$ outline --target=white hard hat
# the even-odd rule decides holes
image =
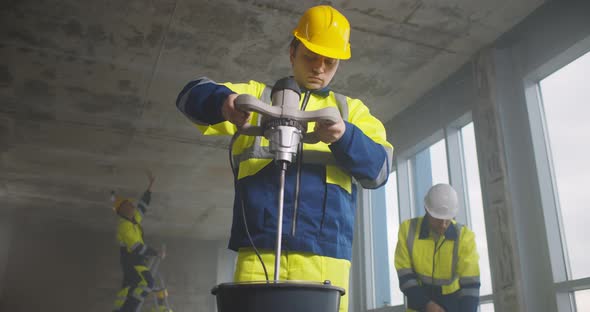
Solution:
[[[435,218],[445,220],[453,219],[458,214],[459,203],[457,193],[450,184],[437,184],[431,187],[426,195],[424,200],[425,208],[430,215]]]

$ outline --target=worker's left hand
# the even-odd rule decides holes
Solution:
[[[425,312],[445,312],[445,309],[436,303],[432,301],[428,302],[425,308]]]
[[[319,140],[327,144],[330,144],[340,139],[345,132],[346,128],[344,121],[340,118],[338,122],[334,123],[323,121],[316,122],[314,130],[316,133]]]

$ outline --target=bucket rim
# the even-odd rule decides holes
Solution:
[[[212,288],[211,293],[215,296],[220,288],[228,289],[239,288],[245,288],[254,289],[258,288],[263,289],[267,288],[274,289],[280,289],[291,288],[295,289],[300,288],[307,288],[321,290],[334,290],[340,292],[340,296],[343,296],[345,294],[345,290],[343,288],[336,286],[330,284],[329,281],[323,282],[309,281],[291,280],[286,281],[251,281],[231,282],[223,283],[219,284]]]

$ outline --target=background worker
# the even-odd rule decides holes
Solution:
[[[309,128],[315,130],[321,142],[314,144],[303,144],[300,161],[288,167],[285,185],[284,220],[280,280],[331,281],[333,285],[348,289],[357,190],[353,178],[365,188],[376,188],[387,182],[393,149],[386,139],[385,130],[381,122],[370,114],[368,109],[360,100],[338,95],[331,90],[329,85],[335,75],[341,60],[350,59],[350,26],[348,20],[332,6],[316,6],[305,11],[293,33],[294,37],[289,48],[289,55],[294,78],[302,91],[310,94],[306,109],[312,111],[327,107],[340,107],[342,118],[335,123],[310,123]],[[266,264],[273,264],[277,217],[278,169],[270,154],[253,152],[266,149],[269,141],[240,135],[233,144],[233,156],[238,162],[233,218],[229,248],[238,252],[235,281],[265,280],[265,273],[251,246],[249,235],[256,247],[262,249],[261,256]],[[187,84],[178,96],[176,106],[206,135],[233,135],[238,128],[249,122],[258,126],[258,114],[237,110],[233,104],[238,94],[249,94],[268,102],[263,95],[270,90],[265,84],[255,81],[244,83],[217,83],[206,78],[200,78]],[[348,311],[347,297],[342,297],[340,311]],[[270,275],[274,274],[272,266],[268,265]],[[247,220],[245,228],[243,217]]]
[[[454,220],[460,207],[456,191],[448,184],[439,184],[432,186],[425,197],[426,216],[404,221],[401,225],[395,255],[395,265],[398,275],[400,288],[407,298],[408,311],[446,312],[476,312],[478,308],[480,283],[479,258],[476,247],[474,233],[467,227],[458,223]]]
[[[141,225],[143,217],[146,212],[151,199],[151,189],[155,178],[151,172],[147,173],[149,184],[136,207],[131,198],[115,197],[113,208],[119,217],[119,222],[117,232],[117,239],[120,245],[120,262],[123,272],[123,281],[121,289],[117,294],[117,298],[115,302],[115,311],[120,312],[135,312],[143,301],[151,291],[154,284],[154,279],[147,265],[147,259],[151,256],[159,256],[163,258],[165,255],[146,245],[143,238],[144,234],[143,229]]]

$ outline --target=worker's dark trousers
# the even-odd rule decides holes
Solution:
[[[120,312],[136,312],[140,304],[147,296],[151,292],[154,285],[154,280],[150,271],[146,266],[141,265],[139,266],[135,266],[133,272],[126,272],[123,288],[119,293],[119,296],[126,294],[125,300],[117,311]]]

